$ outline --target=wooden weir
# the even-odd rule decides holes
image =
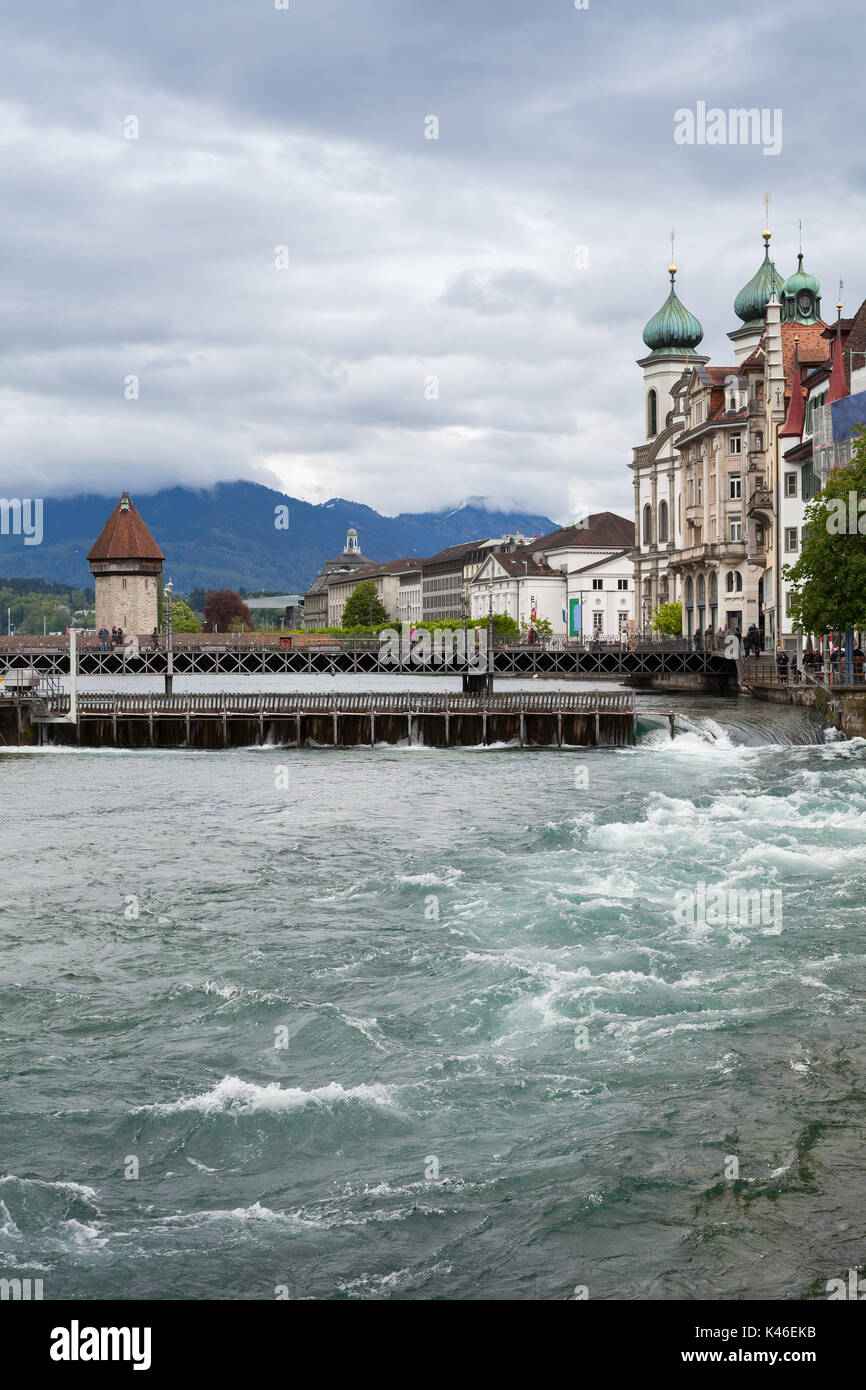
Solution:
[[[69,712],[69,696],[52,695],[32,717],[41,742],[79,743],[86,746],[236,747],[254,745],[296,746],[364,746],[405,743],[442,747],[511,744],[518,746],[623,746],[633,742],[637,725],[632,691],[530,692],[501,693],[405,692],[261,693],[236,692],[173,694],[79,693],[76,725],[48,722]]]

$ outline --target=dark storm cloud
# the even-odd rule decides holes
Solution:
[[[4,11],[0,72],[0,146],[4,195],[0,209],[0,407],[6,491],[147,488],[241,476],[261,477],[314,500],[349,494],[388,510],[451,504],[470,493],[567,515],[575,506],[631,508],[629,459],[640,434],[641,327],[667,295],[668,230],[677,227],[680,295],[705,326],[705,350],[728,361],[733,295],[758,266],[763,192],[771,187],[775,259],[785,274],[793,267],[799,217],[805,224],[807,263],[824,281],[826,313],[843,274],[849,311],[866,292],[858,242],[864,184],[856,130],[857,45],[837,39],[806,4],[705,8],[596,0],[579,12],[569,0],[488,3],[292,0],[287,12],[266,1],[39,4]],[[783,153],[770,159],[757,148],[678,147],[673,141],[673,112],[697,103],[783,108]],[[851,4],[834,9],[835,34],[859,22]],[[124,139],[125,117],[138,119],[139,139]],[[288,269],[276,269],[275,248],[288,247]],[[424,138],[427,117],[438,120],[438,140]]]

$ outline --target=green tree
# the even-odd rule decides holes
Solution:
[[[654,631],[671,636],[680,636],[682,632],[682,602],[674,602],[661,605],[653,617],[651,625]]]
[[[201,625],[187,603],[182,599],[178,599],[173,602],[172,613],[173,629],[175,633],[195,633],[202,631]]]
[[[528,632],[530,629],[538,636],[552,636],[552,626],[550,620],[543,618],[535,618],[521,624],[522,631]]]
[[[809,502],[804,515],[801,552],[797,562],[782,569],[783,578],[791,585],[791,616],[794,624],[806,632],[820,633],[866,627],[866,429],[858,429],[851,464],[831,469],[824,490]]]
[[[375,582],[371,579],[360,582],[353,590],[346,602],[343,613],[342,624],[344,629],[363,626],[371,626],[388,621],[389,615],[379,599]]]

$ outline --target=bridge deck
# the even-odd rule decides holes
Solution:
[[[496,678],[536,676],[574,680],[643,680],[680,675],[705,677],[724,685],[737,680],[737,663],[717,653],[653,644],[630,651],[618,647],[500,646],[487,655]],[[172,655],[173,675],[328,675],[451,676],[491,669],[486,660],[482,668],[453,654],[450,660],[408,658],[392,665],[376,647],[349,645],[337,648],[284,650],[277,647],[251,644],[210,649],[202,647],[176,649]],[[79,669],[82,676],[166,675],[169,664],[165,651],[142,650],[139,656],[125,659],[119,652],[101,652],[88,647],[79,651]],[[0,665],[12,670],[31,667],[45,677],[69,674],[69,651],[21,644],[18,649],[0,651]]]

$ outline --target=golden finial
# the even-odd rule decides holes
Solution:
[[[839,298],[836,305],[837,310],[840,316],[841,314],[842,306],[842,299],[843,281],[840,277],[839,286]]]
[[[675,260],[675,230],[672,229],[669,235],[669,237],[671,244],[671,262],[668,269],[668,273],[672,276],[676,274],[677,270],[677,266]]]
[[[769,191],[764,194],[763,201],[765,208],[765,216],[764,220],[765,224],[762,236],[767,246],[771,237],[771,232],[769,228],[769,206],[771,199]]]

